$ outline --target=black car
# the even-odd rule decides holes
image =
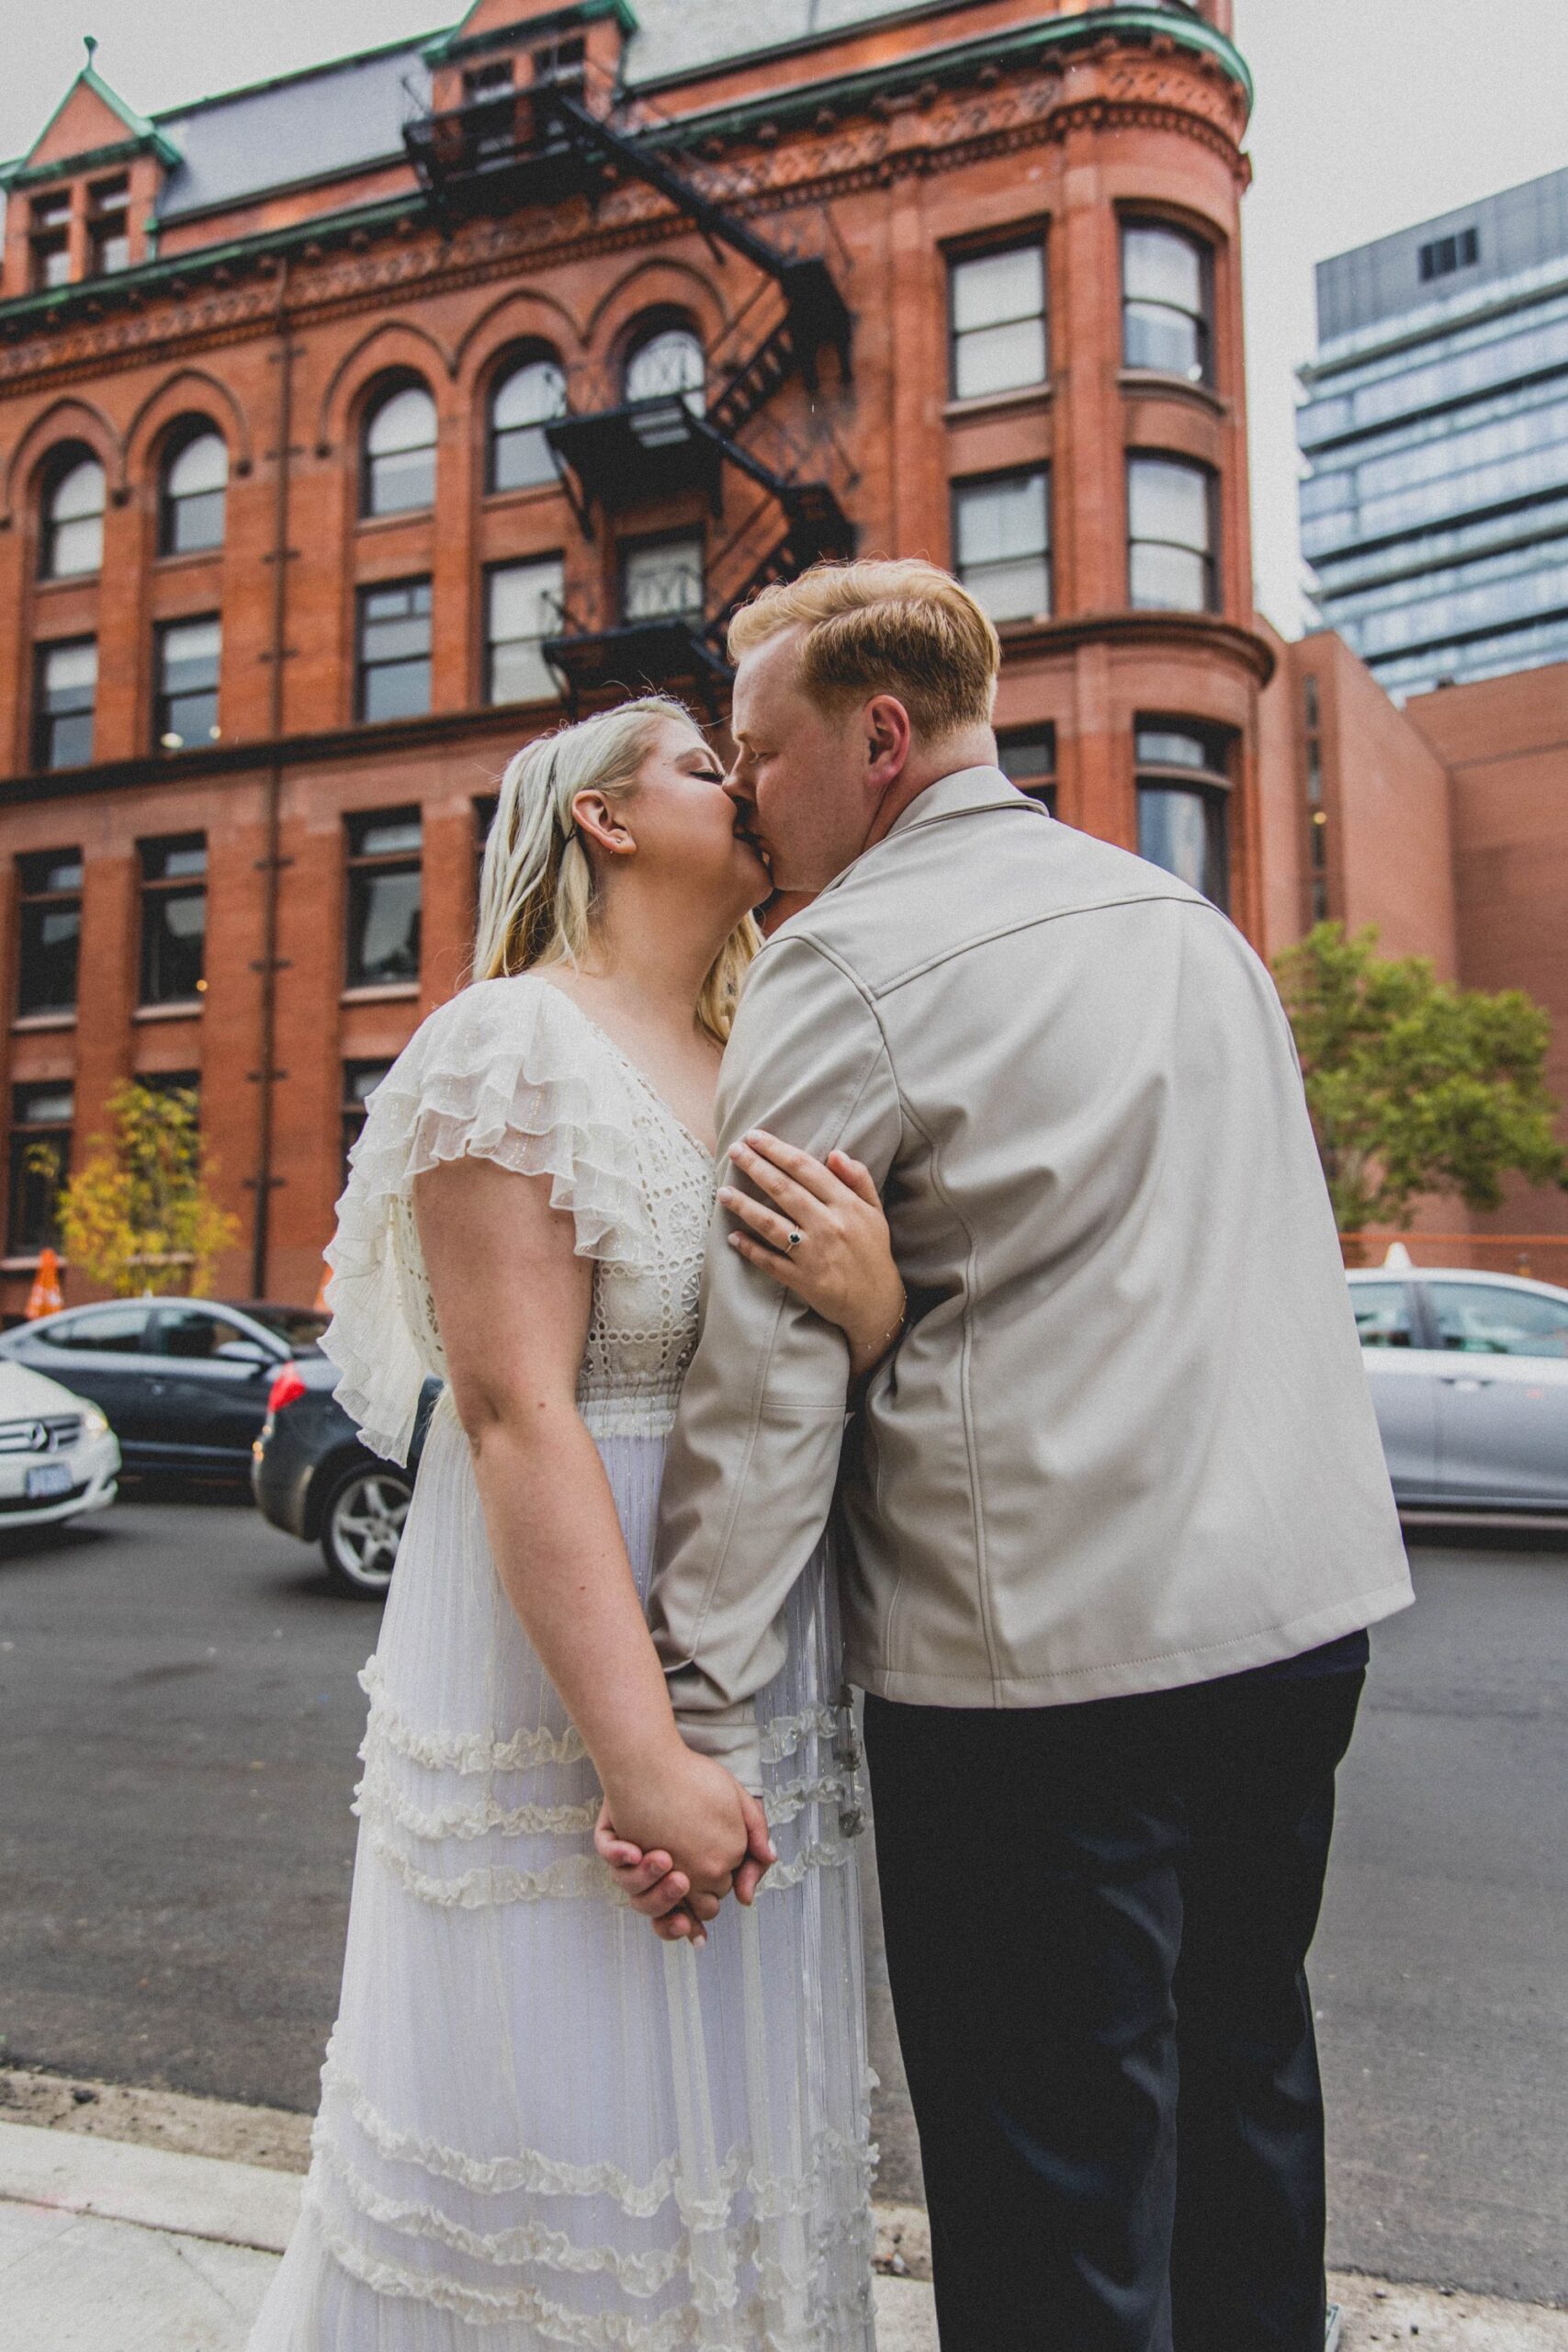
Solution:
[[[340,1374],[320,1352],[288,1364],[272,1383],[265,1421],[253,1447],[252,1487],[257,1506],[269,1522],[307,1543],[319,1542],[330,1577],[342,1589],[365,1598],[381,1598],[389,1584],[428,1420],[442,1383],[433,1378],[424,1384],[407,1469],[378,1457],[362,1444],[353,1423],[331,1393]]]
[[[251,1450],[266,1413],[269,1390],[279,1372],[293,1362],[309,1362],[328,1318],[318,1311],[266,1303],[141,1297],[74,1307],[17,1326],[0,1335],[0,1353],[57,1380],[100,1407],[118,1440],[127,1473],[182,1473],[208,1478],[243,1479],[251,1468]]]

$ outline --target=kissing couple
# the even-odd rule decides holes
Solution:
[[[863,2352],[874,2342],[866,2048],[856,1867],[863,1731],[896,2014],[920,2137],[943,2352],[1321,2352],[1325,2331],[1323,2114],[1304,1965],[1373,1623],[1412,1597],[1290,1030],[1267,971],[1222,912],[1170,874],[1055,821],[997,767],[997,632],[961,584],[923,561],[823,566],[761,594],[735,618],[731,771],[677,703],[640,699],[532,742],[509,763],[485,855],[472,982],[425,1021],[373,1097],[329,1250],[336,1392],[376,1452],[406,1461],[427,1376],[441,1376],[368,1690],[346,1966],[300,2221],[250,2342],[264,2352]],[[750,912],[773,888],[798,908],[764,944]]]

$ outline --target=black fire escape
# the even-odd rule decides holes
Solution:
[[[724,639],[732,614],[755,591],[824,559],[852,555],[856,535],[839,495],[848,472],[836,452],[803,451],[761,413],[795,377],[815,394],[825,351],[849,378],[852,320],[825,258],[784,250],[712,199],[669,161],[644,124],[594,107],[580,72],[485,91],[457,110],[411,121],[403,135],[435,215],[446,223],[583,196],[595,208],[613,188],[633,179],[652,187],[701,233],[717,258],[733,252],[759,275],[756,291],[737,318],[733,348],[713,356],[711,390],[671,389],[630,401],[606,382],[544,428],[564,486],[585,537],[595,522],[697,488],[718,516],[728,469],[741,475],[760,495],[709,565],[700,605],[687,579],[672,581],[666,611],[656,590],[639,614],[594,628],[569,609],[544,650],[573,711],[600,694],[647,684],[693,691],[716,716],[730,683]]]

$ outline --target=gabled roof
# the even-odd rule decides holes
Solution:
[[[177,161],[176,152],[155,123],[130,107],[95,68],[96,40],[86,40],[87,61],[63,96],[26,155],[0,167],[0,187],[22,186],[55,175],[85,161],[151,149],[168,165]]]

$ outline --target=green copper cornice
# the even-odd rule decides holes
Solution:
[[[1113,0],[1105,6],[980,37],[951,41],[857,72],[807,80],[782,90],[763,91],[723,107],[676,115],[653,137],[660,144],[744,132],[763,120],[782,127],[797,115],[807,118],[823,105],[850,107],[943,78],[964,79],[984,64],[1010,67],[1037,62],[1112,35],[1143,41],[1159,38],[1216,62],[1243,93],[1249,115],[1256,96],[1249,70],[1235,46],[1219,30],[1186,12],[1153,5],[1122,5]],[[627,86],[626,97],[667,96],[711,74],[730,74],[841,41],[852,28],[839,26],[829,33],[713,62],[712,66]],[[909,10],[910,17],[947,12],[952,0],[933,0],[933,6]]]

